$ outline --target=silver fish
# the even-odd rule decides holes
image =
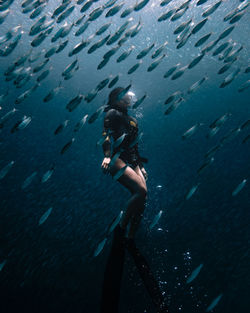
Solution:
[[[223,43],[218,47],[216,48],[218,49],[215,49],[212,55],[215,56],[217,55],[227,48],[232,42],[231,38],[230,40],[224,43]]]
[[[160,16],[157,21],[159,22],[164,21],[171,17],[174,13],[176,10],[177,9],[172,9],[168,11]]]
[[[189,63],[188,68],[189,69],[193,68],[195,66],[201,61],[205,54],[203,54],[203,53],[199,55],[193,60]]]
[[[184,98],[182,97],[180,97],[169,107],[168,108],[164,113],[165,115],[169,115],[170,113],[174,111],[180,106],[181,102],[185,101],[184,100]]]
[[[63,70],[62,75],[63,76],[65,76],[69,74],[74,68],[77,64],[78,63],[78,59],[77,59],[71,63]]]
[[[188,138],[194,134],[198,129],[199,127],[203,125],[203,123],[197,123],[191,127],[186,131],[183,133],[182,138],[183,140]]]
[[[103,112],[105,107],[103,106],[100,107],[100,108],[89,117],[88,122],[90,124],[94,122]]]
[[[99,91],[95,88],[91,90],[85,97],[85,101],[88,103],[89,103],[97,96],[98,92]],[[107,60],[109,60],[108,58]]]
[[[205,43],[209,38],[212,34],[212,32],[209,33],[205,35],[201,38],[195,43],[195,47],[198,47]]]
[[[200,86],[204,82],[209,78],[205,76],[205,77],[202,78],[189,87],[188,91],[186,92],[189,94],[190,94],[196,91]]]
[[[124,140],[127,135],[127,133],[124,133],[114,141],[113,149],[114,149],[120,146]]]
[[[53,208],[52,207],[50,208],[43,214],[39,220],[39,223],[38,224],[40,225],[44,223],[47,219],[51,213]]]
[[[115,76],[110,82],[108,86],[108,88],[112,88],[118,81],[120,76],[119,75],[119,74]]]
[[[92,53],[98,49],[99,48],[103,46],[108,40],[110,36],[109,34],[108,36],[107,36],[102,39],[101,39],[90,47],[87,52],[88,52],[88,54]]]
[[[136,46],[131,46],[128,50],[123,52],[117,59],[116,62],[119,63],[126,59],[131,53],[134,49],[135,47]]]
[[[22,102],[34,92],[40,84],[36,83],[36,84],[24,92],[19,96],[16,98],[15,102],[16,104],[20,104]]]
[[[224,66],[219,69],[218,74],[221,74],[225,72],[230,68],[231,68],[231,67],[234,62],[235,61],[228,63],[224,65]]]
[[[79,36],[80,35],[84,32],[86,31],[86,30],[89,26],[91,22],[87,21],[85,21],[85,23],[75,32],[75,36]]]
[[[222,88],[223,88],[230,84],[239,73],[240,72],[240,68],[237,68],[234,72],[230,73],[223,81],[219,87]]]
[[[84,41],[83,39],[81,42],[74,46],[74,47],[68,54],[68,56],[72,56],[79,53],[80,51],[89,45],[92,39],[92,36],[91,36],[86,40]]]
[[[231,115],[232,117],[232,114],[228,112],[226,113],[220,117],[214,120],[209,126],[211,128],[220,127],[228,120]]]
[[[138,11],[145,7],[148,3],[150,0],[142,0],[142,1],[137,3],[134,8],[134,11]]]
[[[74,26],[79,26],[82,22],[86,15],[84,13],[75,23],[74,21]]]
[[[172,15],[170,19],[171,21],[175,21],[180,18],[184,15],[188,8],[189,7],[185,7],[185,8],[178,10]]]
[[[31,121],[31,117],[27,117],[25,114],[21,121],[17,122],[13,127],[12,126],[11,133],[15,133],[13,132],[23,129],[27,127]]]
[[[146,99],[147,95],[148,94],[145,94],[133,104],[132,108],[135,109],[140,105],[141,105],[142,102]]]
[[[127,74],[129,74],[129,75],[136,71],[142,63],[142,60],[141,60],[134,65],[128,70]]]
[[[224,0],[220,0],[214,4],[210,5],[207,10],[203,12],[202,16],[205,17],[207,17],[216,11],[223,1]]]
[[[172,75],[171,79],[174,80],[182,76],[187,68],[188,68],[188,65],[184,66],[178,70]]]
[[[174,34],[178,34],[182,32],[188,25],[192,23],[192,18],[188,20],[187,21],[182,23],[174,30]]]
[[[74,132],[78,132],[84,125],[85,124],[88,117],[88,114],[87,114],[78,122],[77,122],[74,128]]]
[[[96,257],[100,254],[104,247],[107,241],[107,238],[104,238],[98,245],[95,251],[94,250],[94,255],[92,256]]]
[[[0,265],[0,270],[1,272],[7,262],[7,260],[5,260],[1,262]]]
[[[201,269],[202,269],[203,265],[204,264],[200,264],[197,268],[195,268],[187,279],[186,283],[188,284],[192,282],[198,275],[199,274]]]
[[[39,64],[33,69],[33,73],[36,73],[43,69],[45,66],[49,61],[49,59],[45,59],[44,61]]]
[[[50,68],[44,71],[38,76],[36,80],[37,80],[38,84],[39,83],[46,78],[47,78],[47,77],[49,74],[52,68],[51,66]]]
[[[58,23],[60,23],[64,20],[74,11],[75,7],[74,5],[72,6],[59,15],[56,21]]]
[[[250,87],[250,80],[248,80],[242,84],[238,89],[238,92],[242,92],[248,88]]]
[[[205,18],[202,20],[194,26],[191,32],[192,34],[196,34],[206,23],[208,20],[208,18]]]
[[[41,179],[41,183],[44,183],[48,181],[52,175],[55,169],[54,164],[49,170],[45,172]]]
[[[66,40],[59,45],[56,51],[56,53],[60,53],[68,44],[69,43],[69,39]]]
[[[164,0],[160,3],[160,7],[161,5],[162,7],[170,3],[172,0]]]
[[[200,167],[197,171],[197,174],[199,174],[212,163],[214,162],[214,157],[211,157],[211,158],[205,161]]]
[[[108,234],[112,233],[112,232],[116,227],[119,223],[123,215],[123,211],[122,211],[117,215],[119,216],[115,217],[109,226],[107,232]]]
[[[106,87],[110,80],[110,77],[109,77],[107,78],[106,78],[99,83],[96,87],[96,90],[99,91]]]
[[[75,140],[75,138],[72,138],[71,140],[64,145],[60,152],[60,154],[64,154],[71,146],[74,142]]]
[[[242,11],[236,14],[231,18],[229,23],[232,24],[236,23],[235,22],[239,21],[246,12],[247,11]]]
[[[176,48],[179,49],[184,46],[187,42],[189,38],[191,35],[191,33],[189,33],[184,37],[183,37],[179,43]]]
[[[108,0],[104,5],[105,8],[108,8],[113,6],[117,1],[118,0]]]
[[[40,6],[33,10],[31,14],[30,15],[30,19],[33,19],[40,15],[46,6],[46,4],[44,4]]]
[[[222,294],[221,294],[213,300],[211,304],[207,307],[206,312],[210,312],[212,309],[213,311],[213,309],[219,302],[222,296]]]
[[[93,21],[95,20],[101,16],[105,8],[104,6],[101,6],[95,9],[89,14],[88,21]]]
[[[55,46],[51,48],[45,53],[44,57],[46,58],[49,58],[56,53],[56,51],[58,47],[56,46]]]
[[[163,211],[161,209],[158,214],[155,216],[153,220],[149,226],[149,229],[152,230],[154,226],[158,223],[162,215]]]
[[[54,18],[58,16],[60,14],[66,9],[70,2],[71,1],[66,1],[68,2],[63,3],[58,7],[55,9],[51,17]]]
[[[198,184],[193,186],[186,195],[185,198],[187,200],[189,200],[193,195],[196,191],[198,189],[199,183]]]
[[[106,13],[105,17],[109,17],[113,16],[119,12],[123,6],[125,2],[122,2],[114,6]]]
[[[94,1],[92,0],[87,0],[86,2],[82,7],[80,11],[82,13],[88,10],[92,5]]]
[[[54,134],[56,135],[62,132],[67,126],[69,122],[69,120],[66,120],[62,123],[55,129]]]
[[[95,34],[98,36],[105,32],[110,26],[112,23],[110,22],[108,23],[107,23],[103,25],[97,30]]]
[[[246,185],[247,179],[243,179],[241,183],[233,190],[232,195],[232,196],[236,196],[244,187]]]
[[[32,182],[36,176],[37,174],[36,170],[35,172],[34,172],[29,176],[25,179],[21,187],[23,190],[27,188]]]
[[[166,105],[170,103],[178,97],[181,97],[182,93],[179,91],[177,91],[175,92],[168,97],[165,102]]]
[[[177,64],[169,69],[164,75],[164,76],[162,77],[167,78],[173,74],[178,67],[179,67],[180,63]]]
[[[152,51],[152,49],[155,45],[154,43],[152,44],[148,47],[144,48],[136,57],[138,59],[140,59],[144,57],[148,54],[151,49]]]
[[[0,11],[0,25],[4,22],[8,15],[9,15],[10,11],[9,9],[6,10],[1,13]]]
[[[4,178],[8,173],[13,166],[15,162],[14,161],[10,161],[9,163],[0,170],[0,180]]]
[[[133,5],[129,7],[122,12],[120,16],[121,18],[125,18],[126,17],[134,11],[134,5]]]
[[[166,55],[166,54],[161,55],[163,56],[158,57],[155,61],[151,63],[149,67],[147,69],[148,72],[150,72],[156,68],[162,61],[163,59]]]
[[[98,64],[97,69],[99,70],[103,68],[108,62],[110,59],[108,58],[106,59],[104,59]]]
[[[103,56],[104,60],[106,58],[110,58],[112,56],[120,49],[120,45],[116,45],[118,46],[115,46],[105,53]]]
[[[78,107],[81,102],[84,96],[81,94],[79,94],[71,100],[70,101],[66,106],[66,109],[70,112],[71,112],[76,109],[77,105]]]
[[[204,47],[201,52],[204,54],[212,50],[216,45],[219,41],[219,39],[215,39],[217,40],[214,40],[207,44],[208,45]]]
[[[221,40],[228,36],[233,30],[234,30],[235,26],[234,24],[233,26],[231,26],[227,28],[222,32],[218,38],[218,40]]]
[[[168,41],[165,41],[162,45],[155,50],[151,57],[153,59],[159,56],[164,49],[165,47],[168,43]]]
[[[51,27],[45,31],[42,32],[36,37],[32,40],[31,45],[32,47],[36,47],[40,45],[47,37],[52,31],[53,29],[53,27]]]

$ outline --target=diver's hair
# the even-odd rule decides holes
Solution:
[[[111,91],[109,95],[108,105],[107,103],[107,105],[113,108],[116,107],[117,102],[117,98],[120,93],[125,89],[121,87],[117,87]]]

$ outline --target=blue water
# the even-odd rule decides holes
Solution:
[[[6,82],[3,74],[7,68],[21,56],[30,51],[33,37],[28,35],[31,25],[45,13],[51,14],[61,2],[49,0],[44,12],[34,20],[29,19],[29,14],[22,14],[20,1],[15,1],[10,7],[10,13],[0,27],[0,36],[4,35],[10,28],[20,24],[23,31],[22,38],[13,52],[8,57],[0,57],[0,94],[10,91],[1,106],[0,117],[15,107],[19,110],[3,127],[0,134],[1,150],[0,170],[14,159],[14,164],[10,171],[0,182],[1,207],[0,212],[0,265],[5,259],[6,263],[0,272],[1,312],[14,312],[18,306],[20,312],[98,312],[104,269],[111,242],[111,237],[100,255],[93,259],[93,253],[98,244],[104,237],[106,229],[112,219],[125,207],[131,193],[109,176],[104,175],[101,169],[103,155],[101,147],[96,144],[101,137],[103,121],[103,114],[92,124],[86,123],[78,133],[73,132],[75,124],[86,114],[92,114],[107,101],[110,89],[105,87],[91,103],[83,101],[72,113],[66,110],[67,103],[79,93],[86,95],[102,80],[111,75],[120,74],[120,79],[116,86],[126,86],[131,82],[133,91],[138,99],[146,93],[148,97],[131,115],[136,117],[143,135],[139,145],[139,151],[150,160],[145,166],[148,173],[148,198],[143,220],[136,236],[137,245],[147,259],[167,298],[170,312],[204,312],[215,298],[223,294],[213,312],[246,312],[248,308],[250,239],[249,191],[250,155],[249,141],[241,143],[249,133],[249,126],[223,145],[214,155],[214,162],[197,176],[197,170],[203,163],[205,153],[231,131],[244,123],[250,116],[250,88],[239,94],[238,89],[250,76],[244,72],[249,65],[249,17],[249,8],[228,37],[221,42],[231,39],[242,49],[237,60],[228,71],[221,75],[216,73],[225,64],[208,52],[197,66],[185,72],[179,79],[163,78],[164,73],[173,65],[181,63],[180,67],[189,64],[209,42],[216,39],[230,24],[222,19],[242,2],[237,0],[224,1],[199,32],[191,36],[184,47],[177,49],[173,32],[179,24],[191,18],[196,23],[202,20],[202,12],[216,0],[209,0],[201,6],[196,6],[196,1],[191,1],[190,7],[178,21],[157,22],[158,17],[171,8],[180,6],[185,0],[173,1],[161,8],[158,0],[152,0],[140,12],[134,12],[125,19],[120,19],[120,13],[135,1],[127,0],[121,11],[111,18],[104,18],[108,9],[79,37],[74,37],[76,26],[67,37],[70,42],[61,53],[53,55],[45,68],[53,67],[50,74],[30,97],[20,104],[15,104],[15,99],[27,89],[34,85],[39,72],[22,89],[17,89],[12,81]],[[104,54],[117,43],[110,46],[105,45],[90,55],[87,51],[100,37],[94,38],[89,46],[77,55],[80,68],[69,81],[63,81],[61,74],[65,67],[76,59],[67,55],[82,38],[86,39],[107,21],[113,21],[111,26],[100,38],[113,33],[130,17],[134,18],[128,28],[141,20],[143,26],[138,35],[128,40],[101,70],[96,70]],[[156,312],[131,258],[127,254],[122,284],[120,306],[120,313],[139,312]],[[154,49],[146,56],[138,70],[131,75],[127,75],[127,70],[137,62],[136,55],[147,46],[154,43],[156,48],[168,40],[165,50],[166,56],[154,71],[147,72]],[[167,107],[164,103],[168,96],[178,90],[183,91],[185,101],[169,115],[163,115]],[[228,112],[232,115],[212,138],[207,138],[210,123]],[[55,45],[49,40],[64,23],[56,24],[53,31],[41,45],[31,50],[32,54]],[[24,115],[31,116],[33,120],[27,127],[12,134],[11,129]],[[42,100],[50,90],[58,85],[61,80],[63,88],[51,102],[45,104]],[[238,67],[241,71],[233,82],[224,88],[218,88],[225,77]],[[182,140],[182,134],[197,122],[204,123],[190,138]],[[187,90],[192,84],[205,76],[209,77],[195,93],[188,95]],[[124,62],[116,63],[118,56],[132,45],[136,46],[131,54]],[[65,20],[70,24],[79,19],[81,6],[76,5],[75,11]],[[209,32],[214,32],[209,40],[199,48],[194,47],[195,42]],[[203,266],[198,276],[190,284],[186,284],[187,278],[201,263]],[[55,163],[55,171],[49,180],[42,184],[40,178]],[[21,188],[24,180],[35,171],[39,174],[25,190]],[[66,119],[70,120],[69,125],[59,134],[55,136],[53,131]],[[149,225],[160,210],[164,212],[157,225],[149,232]],[[231,194],[243,179],[248,179],[245,186],[235,197]],[[73,137],[77,138],[68,151],[61,155],[60,150]],[[200,184],[190,200],[185,200],[186,193],[196,184]],[[39,219],[52,206],[52,212],[43,224],[39,226]],[[107,2],[101,0],[95,2],[85,14],[89,14],[93,9]],[[35,63],[24,65],[34,67],[44,59],[44,53]]]

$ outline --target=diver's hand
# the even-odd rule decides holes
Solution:
[[[148,175],[144,167],[143,168],[142,166],[141,171],[146,181],[148,179]]]
[[[103,168],[104,173],[107,173],[109,168],[109,164],[111,160],[111,158],[109,157],[105,157],[103,160],[101,167]]]

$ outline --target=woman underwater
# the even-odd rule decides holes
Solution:
[[[102,135],[105,137],[102,147],[105,156],[101,166],[105,173],[110,173],[113,177],[123,168],[128,165],[123,173],[117,180],[131,192],[132,196],[129,201],[125,212],[120,222],[120,226],[123,232],[125,231],[129,222],[130,222],[130,227],[128,233],[128,238],[133,240],[144,212],[147,194],[147,188],[146,184],[147,174],[143,166],[142,162],[147,162],[147,159],[140,157],[138,150],[138,144],[137,140],[138,134],[138,124],[136,119],[128,115],[128,107],[132,105],[131,96],[129,92],[125,93],[125,89],[121,87],[113,89],[109,96],[109,100],[105,111],[107,112],[104,119],[104,127]],[[111,151],[111,140],[110,136],[112,136],[114,141],[113,148]],[[114,158],[115,162],[110,162],[115,154],[118,158]]]

